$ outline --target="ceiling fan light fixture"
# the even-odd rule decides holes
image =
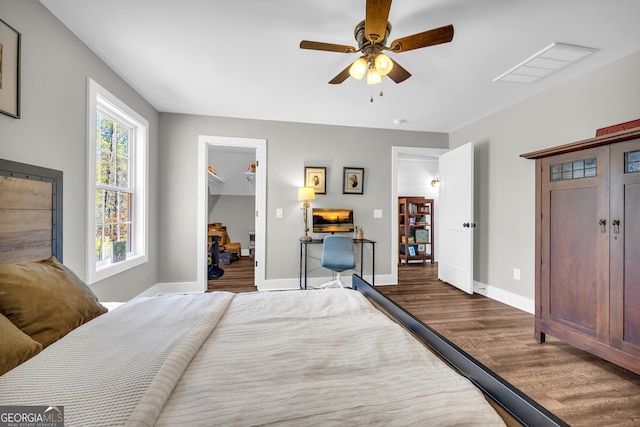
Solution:
[[[362,57],[357,60],[353,62],[353,63],[349,69],[349,74],[354,78],[359,80],[362,79],[367,71],[367,61]]]
[[[382,80],[382,76],[380,74],[374,67],[370,67],[367,73],[367,85],[379,84]]]
[[[390,58],[386,54],[381,53],[376,56],[374,61],[375,67],[378,72],[381,76],[387,75],[391,71],[393,67],[393,63]]]

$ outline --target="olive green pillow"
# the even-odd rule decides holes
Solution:
[[[8,319],[0,313],[0,376],[37,354],[42,350],[42,345],[32,339],[18,328]]]
[[[45,347],[56,341],[75,328],[104,313],[108,310],[100,304],[97,298],[85,283],[70,270],[51,257],[34,263],[0,264],[0,312],[25,333]]]

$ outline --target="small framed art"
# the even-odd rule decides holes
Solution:
[[[343,194],[363,194],[364,176],[364,168],[344,167],[343,170]]]
[[[426,244],[430,243],[430,241],[429,230],[423,229],[416,229],[415,232],[416,243],[421,243]]]
[[[16,118],[20,118],[20,45],[21,35],[4,21],[0,19],[0,113]]]
[[[126,251],[127,247],[126,242],[122,241],[117,241],[112,243],[112,263],[114,263],[126,260]]]
[[[305,186],[314,188],[316,194],[326,194],[326,167],[305,167]]]
[[[416,247],[414,246],[409,246],[409,255],[412,256],[416,256]]]

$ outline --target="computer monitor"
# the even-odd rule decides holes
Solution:
[[[315,233],[343,233],[354,232],[355,228],[352,208],[312,208],[312,231]]]

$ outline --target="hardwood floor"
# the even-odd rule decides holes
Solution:
[[[208,292],[215,291],[246,292],[256,291],[254,284],[254,272],[253,263],[248,256],[241,256],[239,260],[227,265],[220,266],[224,271],[223,275],[217,279],[208,281]]]
[[[506,380],[572,426],[640,426],[640,376],[559,341],[547,335],[547,343],[536,344],[533,332],[533,315],[519,310],[477,294],[469,295],[437,280],[437,265],[425,264],[399,265],[399,286],[379,286],[378,289]]]
[[[545,344],[536,344],[533,334],[533,315],[479,295],[469,295],[437,280],[437,265],[426,264],[399,265],[399,286],[377,286],[379,290],[456,344],[489,368],[572,426],[640,426],[640,376],[561,342],[548,335]],[[225,290],[235,292],[253,291],[253,267],[247,256],[238,261],[224,267],[225,273],[220,279],[208,282],[210,290]]]

